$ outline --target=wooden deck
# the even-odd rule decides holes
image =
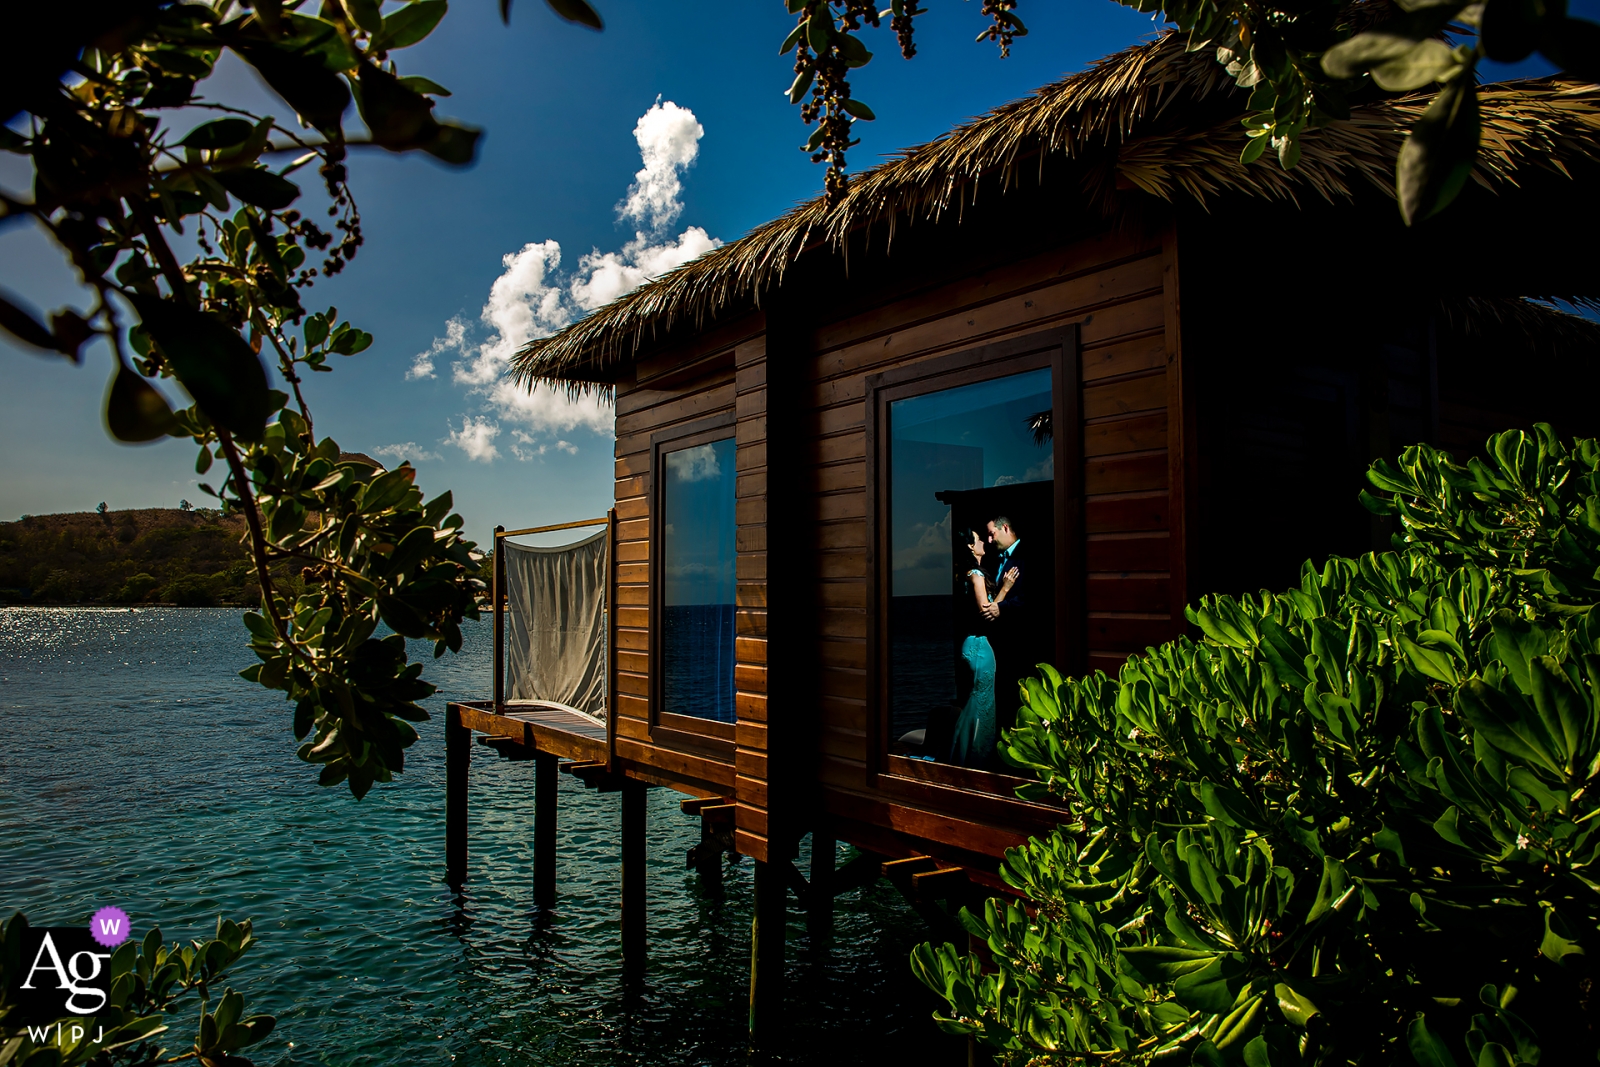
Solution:
[[[534,702],[506,702],[503,714],[495,712],[493,701],[462,701],[449,703],[448,708],[458,716],[461,725],[477,732],[511,739],[535,752],[552,755],[570,760],[604,762],[607,758],[606,730],[604,726],[566,710]]]

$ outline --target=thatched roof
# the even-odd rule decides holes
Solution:
[[[1226,193],[1297,204],[1309,199],[1337,202],[1374,189],[1391,196],[1395,160],[1405,132],[1428,105],[1426,94],[1375,100],[1353,108],[1351,119],[1303,134],[1301,162],[1290,172],[1266,157],[1249,166],[1238,163],[1246,98],[1209,52],[1186,52],[1183,36],[1168,32],[982,116],[853,178],[843,201],[831,207],[820,197],[636,289],[550,338],[531,341],[513,359],[513,374],[521,385],[563,382],[568,388],[609,381],[642,345],[687,322],[699,327],[724,314],[752,308],[803,252],[815,248],[841,250],[851,234],[882,224],[891,240],[896,224],[937,219],[974,201],[980,186],[1007,189],[1057,156],[1071,163],[1087,207],[1114,213],[1121,189],[1135,189],[1165,201],[1204,204]],[[1600,87],[1557,77],[1487,86],[1480,91],[1484,144],[1474,178],[1490,190],[1516,185],[1533,170],[1566,174],[1573,163],[1600,159]]]

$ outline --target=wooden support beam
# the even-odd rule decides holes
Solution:
[[[832,882],[834,896],[876,882],[882,875],[883,856],[869,851],[862,851],[834,873]]]
[[[756,861],[754,875],[754,916],[752,922],[751,968],[749,1008],[749,1032],[752,1046],[770,1046],[776,1042],[783,1008],[786,935],[787,864]]]
[[[461,723],[460,710],[453,706],[447,706],[446,723],[446,844],[447,860],[446,883],[458,891],[464,884],[467,871],[467,805],[472,731]]]
[[[720,804],[708,804],[701,807],[698,813],[702,820],[703,824],[711,826],[731,826],[735,824],[737,806],[732,803],[722,803]]]
[[[621,785],[622,934],[624,971],[636,975],[643,972],[646,953],[646,850],[645,783],[632,779],[624,779]]]
[[[504,684],[505,666],[505,623],[504,614],[506,594],[506,571],[503,546],[500,540],[505,531],[503,525],[497,525],[495,529],[491,592],[493,607],[493,684],[492,689],[495,714],[503,714],[505,709],[505,688]]]
[[[797,904],[802,911],[810,911],[811,888],[804,875],[792,860],[781,863],[786,884],[795,895]]]
[[[542,908],[554,907],[556,895],[557,813],[557,787],[558,759],[554,754],[540,753],[536,756],[535,779],[534,850],[535,861],[534,876],[535,903]]]
[[[571,774],[583,782],[586,787],[596,789],[602,792],[615,792],[623,787],[624,780],[623,776],[611,773],[604,761],[575,761],[562,764],[560,768],[561,772]]]
[[[710,797],[691,797],[680,801],[680,810],[684,815],[699,815],[704,807],[711,806],[732,805],[733,801],[728,798],[714,796]]]
[[[912,891],[918,896],[927,900],[949,900],[959,903],[968,894],[971,883],[964,868],[941,868],[911,874]]]
[[[936,869],[940,864],[931,856],[913,856],[901,859],[886,861],[881,864],[881,875],[893,881],[899,881],[917,873]]]
[[[812,846],[809,883],[810,889],[808,915],[808,925],[814,938],[828,938],[832,933],[835,869],[837,843],[831,832],[815,828],[812,833]]]
[[[699,874],[701,890],[711,899],[720,901],[723,897],[723,854],[737,855],[734,839],[736,805],[721,798],[692,798],[680,802],[680,811],[700,817],[701,827],[700,841],[688,850],[687,865]]]
[[[480,735],[475,739],[479,745],[492,749],[502,758],[512,761],[524,761],[534,758],[535,751],[520,739],[506,736],[488,735]]]

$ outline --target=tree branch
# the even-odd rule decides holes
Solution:
[[[277,633],[284,641],[294,645],[277,610],[267,555],[268,546],[261,520],[243,463],[230,433],[220,426],[215,429],[229,467],[236,491],[243,506],[251,543],[251,548],[265,607]]]

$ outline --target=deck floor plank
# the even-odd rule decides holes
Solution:
[[[537,751],[550,753],[564,758],[583,761],[605,760],[606,756],[606,728],[567,710],[528,702],[507,703],[505,714],[496,714],[490,701],[453,702],[461,709],[463,724],[480,732],[515,738],[524,744],[531,744]]]

